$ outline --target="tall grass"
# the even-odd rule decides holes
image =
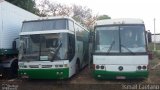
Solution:
[[[155,46],[156,46],[156,50],[154,52],[154,43],[149,43],[148,46],[149,51],[151,51],[153,53],[154,57],[160,58],[160,43],[156,43]]]

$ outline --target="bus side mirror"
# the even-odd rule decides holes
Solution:
[[[15,50],[16,48],[16,43],[15,39],[12,43],[12,49]]]
[[[20,38],[15,38],[13,42],[12,43],[12,49],[14,50],[18,49],[16,48],[17,46],[17,40]]]
[[[147,31],[147,33],[148,43],[151,43],[152,41],[152,33],[149,31]]]

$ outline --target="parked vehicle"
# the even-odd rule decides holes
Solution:
[[[0,69],[1,67],[0,74],[1,72],[0,76],[5,76],[2,74],[5,74],[12,77],[12,76],[16,76],[17,74],[18,62],[17,58],[18,54],[18,43],[19,33],[21,29],[22,23],[23,21],[27,19],[37,18],[39,17],[27,11],[9,3],[7,1],[1,0],[0,3]]]
[[[93,71],[93,76],[98,79],[128,79],[143,78],[147,78],[148,76],[148,59],[147,46],[147,42],[145,30],[145,26],[143,21],[139,19],[110,19],[108,20],[101,20],[96,22],[95,29],[95,33],[93,59],[94,70]]]
[[[20,34],[20,39],[19,60],[19,68],[18,72],[19,74],[22,78],[39,79],[64,79],[69,78],[75,74],[79,72],[79,70],[83,68],[84,66],[88,64],[88,30],[86,29],[71,18],[67,17],[48,17],[44,18],[32,20],[31,20],[23,22],[22,31]]]

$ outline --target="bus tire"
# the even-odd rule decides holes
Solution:
[[[11,65],[11,74],[10,72],[11,76],[12,77],[17,77],[18,73],[18,60],[14,60]]]
[[[77,59],[76,64],[76,74],[79,73],[80,69],[80,63],[79,59]]]

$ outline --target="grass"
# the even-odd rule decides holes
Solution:
[[[154,60],[150,60],[149,63],[150,67],[152,67],[158,64],[160,61],[159,59],[155,57],[155,58],[152,59]]]
[[[154,49],[154,43],[149,43],[148,45],[148,49],[151,51],[155,50]],[[160,50],[160,43],[156,43],[155,46],[156,46],[156,50]]]
[[[160,63],[160,44],[157,43],[156,46],[156,51],[154,51],[154,44],[153,43],[149,43],[148,47],[149,51],[153,54],[153,60],[150,60],[149,63],[149,68],[150,66],[149,72],[150,72],[148,80],[149,80],[148,83],[160,83],[160,66],[155,67],[157,68],[152,69],[153,67],[159,63]]]
[[[160,43],[156,43],[155,46],[156,46],[156,50],[154,52],[154,43],[149,43],[148,46],[149,51],[154,55],[152,56],[160,59]]]

